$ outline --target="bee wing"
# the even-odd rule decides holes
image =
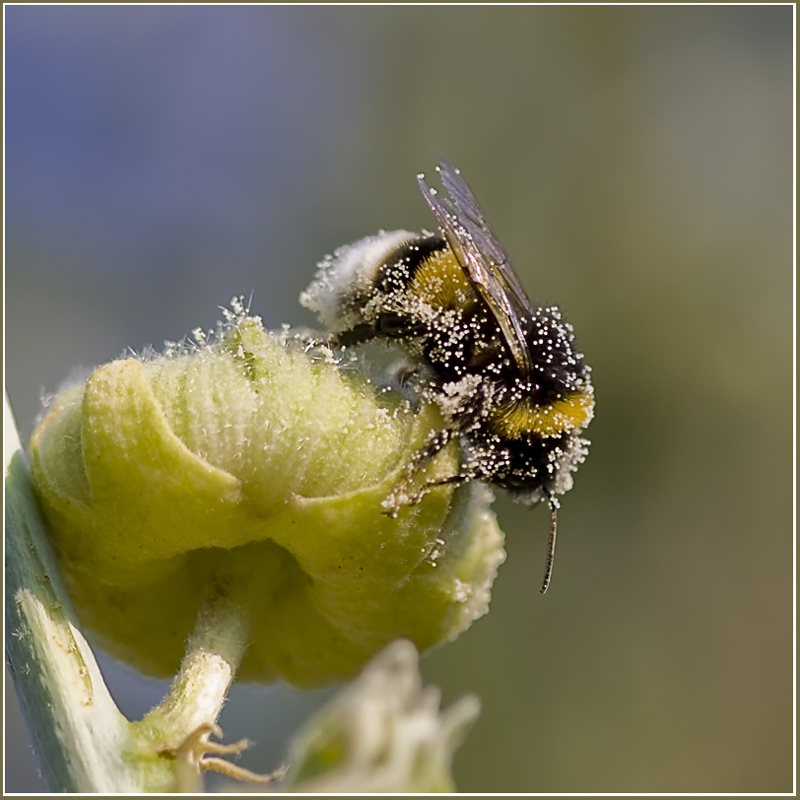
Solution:
[[[529,374],[532,369],[532,361],[522,322],[523,317],[532,317],[535,312],[515,273],[508,257],[487,222],[474,196],[455,168],[444,160],[438,169],[444,188],[450,196],[439,200],[434,191],[425,183],[422,175],[418,176],[418,183],[450,246],[474,288],[493,314],[516,363],[523,374]]]

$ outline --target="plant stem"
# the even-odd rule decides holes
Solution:
[[[69,792],[120,792],[141,790],[136,770],[120,759],[129,735],[127,722],[109,695],[92,652],[78,629],[58,572],[8,401],[4,398],[4,433],[6,568],[5,578],[6,638],[6,658],[29,729],[45,781],[51,790]]]
[[[48,788],[54,791],[88,793],[157,792],[192,788],[204,769],[214,769],[235,777],[251,780],[260,777],[206,754],[233,753],[243,750],[247,742],[224,746],[208,742],[208,735],[221,733],[215,724],[248,642],[250,623],[248,613],[219,594],[210,599],[201,613],[177,677],[163,702],[138,723],[130,723],[116,707],[106,687],[91,648],[81,634],[62,583],[7,398],[4,402],[4,450],[6,505],[6,657]]]
[[[165,748],[177,750],[185,740],[204,725],[214,726],[224,704],[228,690],[247,646],[250,629],[249,615],[243,608],[220,596],[216,596],[208,601],[200,613],[194,633],[188,642],[186,655],[167,695],[140,723],[144,726],[156,725],[162,731],[161,738]]]

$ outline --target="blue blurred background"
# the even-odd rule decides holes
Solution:
[[[446,703],[469,691],[481,697],[484,712],[456,757],[455,776],[461,792],[789,792],[792,788],[792,492],[792,276],[793,10],[792,6],[496,7],[20,6],[6,6],[6,383],[24,439],[32,429],[43,392],[53,392],[70,373],[214,324],[233,295],[253,293],[252,308],[271,327],[315,322],[296,300],[324,253],[379,229],[433,225],[413,178],[445,155],[464,171],[535,301],[560,302],[592,367],[598,401],[591,454],[563,505],[554,583],[546,598],[538,593],[546,539],[546,511],[528,511],[500,497],[495,505],[507,536],[508,558],[495,584],[491,613],[460,638],[423,659],[425,679],[442,685]],[[252,686],[235,688],[221,721],[229,741],[245,735],[257,742],[240,763],[261,770],[278,765],[290,734],[329,693]],[[6,791],[43,790],[12,691],[6,687]],[[138,717],[159,700],[166,686],[103,659],[112,691],[126,713]]]

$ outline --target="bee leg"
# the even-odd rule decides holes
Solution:
[[[445,429],[434,434],[428,441],[425,446],[416,452],[406,468],[404,475],[392,492],[381,502],[385,513],[395,519],[402,505],[412,505],[420,501],[434,484],[454,482],[460,476],[454,476],[450,479],[445,479],[441,481],[429,481],[417,492],[410,496],[406,494],[406,490],[417,474],[434,459],[437,454],[450,442],[457,432],[450,429]]]
[[[473,476],[468,474],[458,474],[444,479],[436,480],[427,480],[418,491],[411,495],[407,496],[405,503],[407,505],[414,505],[421,501],[424,496],[432,489],[439,486],[450,485],[459,485],[468,482],[473,479]]]
[[[342,347],[352,347],[369,341],[375,338],[377,334],[374,327],[370,324],[362,323],[350,330],[331,335],[331,341],[335,346]]]
[[[334,334],[332,338],[335,345],[343,347],[350,347],[359,345],[375,339],[390,340],[403,340],[411,336],[418,336],[426,332],[424,327],[409,320],[406,316],[388,312],[379,314],[372,322],[366,322],[358,324],[351,329]]]

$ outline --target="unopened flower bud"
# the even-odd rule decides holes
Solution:
[[[430,404],[417,408],[399,391],[374,386],[357,366],[340,367],[326,348],[308,349],[299,338],[265,332],[258,318],[232,313],[215,339],[196,346],[174,346],[163,355],[114,361],[95,370],[85,382],[61,393],[33,434],[30,445],[32,471],[79,617],[102,646],[147,674],[168,675],[176,670],[200,608],[213,595],[223,595],[246,610],[252,620],[252,640],[239,674],[243,680],[283,679],[300,686],[348,678],[387,642],[402,635],[423,649],[455,637],[487,610],[490,586],[503,555],[502,536],[488,507],[492,497],[482,485],[434,488],[418,505],[403,508],[394,520],[380,506],[401,478],[409,459],[441,421]],[[458,450],[453,446],[440,454],[421,479],[444,478],[457,470]]]

